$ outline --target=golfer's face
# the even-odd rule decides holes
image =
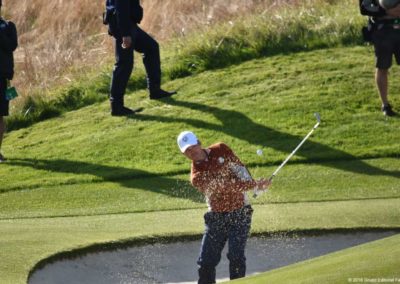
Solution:
[[[197,144],[198,145],[193,145],[186,149],[184,153],[185,156],[194,161],[196,161],[201,160],[201,159],[203,156],[203,151],[201,147],[201,145]]]

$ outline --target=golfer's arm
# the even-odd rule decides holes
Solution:
[[[236,182],[234,187],[238,189],[238,191],[243,192],[252,190],[257,186],[257,182],[253,179],[249,181],[242,181]]]
[[[191,176],[191,184],[199,191],[203,193],[205,192],[206,181],[205,180],[204,176],[199,173],[194,172],[194,174],[192,171]]]
[[[233,161],[238,165],[245,167],[251,178],[250,180],[244,180],[237,178],[233,187],[234,188],[237,190],[242,192],[252,190],[257,186],[257,183],[251,175],[250,171],[247,168],[235,154],[230,148],[228,148],[229,154],[230,154]]]

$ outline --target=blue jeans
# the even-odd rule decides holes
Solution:
[[[251,221],[253,209],[249,205],[242,208],[231,212],[216,213],[218,212],[208,212],[204,215],[205,223],[205,232],[202,241],[200,255],[197,263],[199,266],[198,272],[199,276],[198,284],[205,284],[216,283],[216,267],[220,261],[221,257],[221,253],[228,240],[228,252],[227,256],[229,260],[230,279],[237,279],[245,276],[246,270],[246,265],[245,248],[251,225]]]

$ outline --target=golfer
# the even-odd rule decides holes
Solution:
[[[191,170],[191,181],[194,186],[205,195],[209,210],[204,216],[205,222],[205,231],[202,241],[200,255],[197,262],[199,266],[198,270],[199,276],[198,284],[216,283],[216,268],[221,258],[221,253],[227,241],[229,246],[228,252],[230,279],[237,279],[245,276],[246,268],[245,248],[250,229],[253,210],[249,203],[246,192],[252,189],[266,190],[271,183],[266,179],[254,180],[241,161],[225,143],[217,143],[204,149],[194,133],[189,131],[184,131],[178,136],[177,141],[181,152],[192,161]]]

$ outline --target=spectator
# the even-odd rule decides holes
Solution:
[[[160,99],[172,96],[175,92],[168,92],[161,89],[161,70],[159,45],[156,40],[150,36],[138,26],[143,17],[143,9],[140,4],[140,0],[107,0],[107,11],[105,19],[105,23],[109,25],[109,34],[113,36],[115,40],[115,53],[116,61],[112,76],[110,96],[111,106],[111,115],[118,116],[130,115],[141,110],[140,109],[132,110],[124,106],[124,96],[128,81],[132,72],[134,63],[134,50],[143,54],[143,61],[147,75],[147,84],[150,94],[150,99]]]
[[[373,43],[375,51],[376,63],[375,79],[382,105],[381,110],[385,116],[392,116],[396,115],[391,106],[388,100],[388,76],[389,70],[392,64],[392,57],[395,56],[397,64],[400,64],[400,5],[385,9],[379,5],[378,0],[359,0],[359,3],[361,14],[369,16],[368,27],[363,29],[364,39]]]
[[[4,20],[1,16],[2,0],[0,0],[0,151],[1,149],[2,143],[5,131],[6,131],[6,125],[4,117],[9,115],[9,102],[6,96],[6,92],[8,84],[8,80],[12,80],[14,73],[14,64],[13,53],[18,46],[17,33],[14,23]],[[0,163],[5,161],[6,159],[0,152]]]

